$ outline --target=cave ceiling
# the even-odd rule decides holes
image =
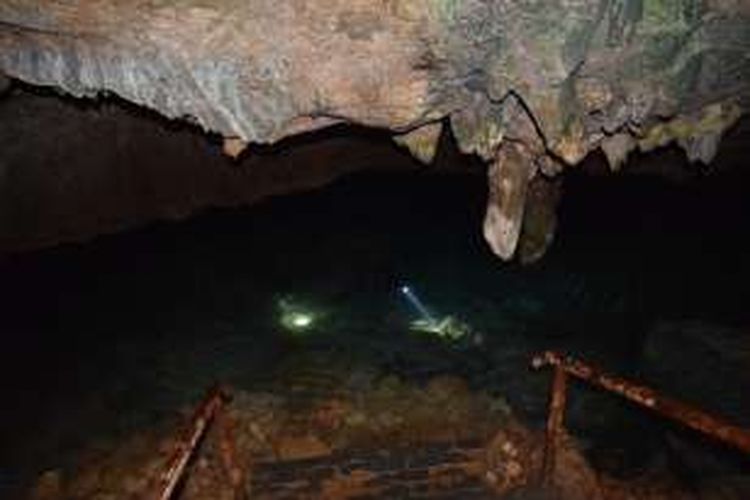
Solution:
[[[418,158],[428,161],[433,157],[442,126],[449,126],[461,151],[482,157],[488,164],[489,197],[484,226],[485,237],[495,254],[508,260],[521,248],[524,259],[533,260],[543,253],[555,224],[554,205],[559,198],[558,173],[579,163],[590,151],[601,150],[615,171],[634,150],[647,151],[673,142],[682,147],[691,161],[711,162],[722,134],[747,111],[750,101],[750,2],[744,0],[79,0],[5,0],[0,3],[0,73],[36,85],[51,86],[78,98],[113,94],[170,118],[186,120],[225,138],[226,153],[234,154],[296,134],[344,123],[387,129]]]

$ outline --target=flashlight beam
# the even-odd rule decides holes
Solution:
[[[401,292],[407,300],[412,306],[420,315],[424,319],[432,323],[436,322],[434,317],[429,311],[422,301],[417,296],[409,286],[402,286],[400,289]]]

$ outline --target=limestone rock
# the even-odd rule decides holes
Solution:
[[[489,194],[484,222],[484,236],[494,253],[504,259],[510,259],[515,252],[520,235],[526,201],[527,186],[532,174],[532,166],[527,158],[527,154],[520,145],[513,143],[507,143],[499,150],[497,160],[491,164],[488,173]]]
[[[437,122],[420,127],[405,134],[394,137],[396,143],[407,148],[414,157],[426,164],[430,164],[435,157],[443,127],[441,122]]]
[[[518,247],[519,258],[522,263],[527,264],[532,263],[540,259],[552,243],[557,225],[557,207],[561,197],[562,189],[562,183],[560,178],[553,179],[537,174],[530,182],[528,186],[523,219],[523,224]]]
[[[513,255],[520,231],[529,167],[540,156],[554,157],[569,165],[580,162],[589,152],[602,146],[616,168],[629,150],[628,135],[645,151],[677,140],[693,160],[710,161],[720,136],[750,106],[750,12],[744,2],[683,0],[643,1],[555,0],[540,6],[539,1],[317,0],[306,2],[269,0],[206,2],[167,0],[157,2],[109,0],[7,0],[0,5],[0,72],[28,83],[56,87],[79,98],[112,94],[175,119],[182,119],[229,139],[227,153],[238,154],[245,143],[271,143],[291,135],[346,122],[400,132],[415,131],[402,140],[422,160],[432,157],[435,127],[422,128],[446,118],[461,150],[492,162],[490,180],[504,183],[492,185],[485,234],[493,250],[504,259]],[[522,143],[525,153],[501,153],[518,158],[495,158],[507,138]]]

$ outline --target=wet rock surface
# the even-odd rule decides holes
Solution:
[[[386,379],[359,395],[368,409],[360,410],[354,401],[337,402],[339,420],[321,422],[319,405],[304,412],[297,406],[292,414],[288,408],[294,401],[261,393],[237,392],[225,418],[231,420],[238,468],[244,476],[243,487],[254,498],[535,498],[590,499],[629,498],[646,499],[689,498],[688,491],[662,466],[623,480],[594,471],[572,438],[564,438],[551,486],[538,487],[542,447],[542,438],[519,423],[507,410],[494,411],[485,405],[483,394],[467,392],[459,380],[436,380],[424,389],[406,384],[396,388]],[[165,425],[160,432],[139,433],[121,443],[92,452],[72,471],[49,470],[39,477],[31,496],[37,499],[78,498],[82,499],[123,498],[144,495],[152,488],[174,444]],[[235,498],[223,461],[219,437],[223,431],[215,423],[189,465],[178,498]],[[468,400],[475,406],[459,420],[447,419],[445,410],[460,412]],[[395,398],[412,404],[394,417],[383,418],[392,411]],[[383,401],[381,385],[386,385],[393,397]],[[434,389],[447,384],[452,388],[447,391]],[[429,410],[429,418],[420,412],[425,405]]]
[[[459,380],[436,380],[424,389],[385,378],[354,398],[327,396],[297,401],[303,390],[280,379],[295,395],[237,392],[229,409],[239,462],[247,475],[247,486],[256,498],[345,498],[387,494],[402,495],[407,493],[429,497],[431,492],[482,497],[488,493],[483,477],[485,470],[485,444],[491,428],[508,426],[511,417],[504,411],[492,411],[485,396],[471,394]],[[61,498],[100,498],[109,494],[115,498],[142,493],[150,486],[170,447],[169,432],[159,438],[153,433],[134,437],[103,454],[95,454],[96,459],[82,460],[82,465],[61,484],[55,484]],[[182,498],[222,498],[228,487],[216,442],[218,430],[212,429],[188,472]],[[36,489],[40,495],[49,489],[49,472],[40,477]],[[518,484],[524,473],[519,462],[508,484]],[[56,483],[60,482],[59,473],[54,473]],[[310,378],[308,372],[299,378]]]
[[[280,462],[266,462],[256,463],[253,470],[253,480],[257,486],[252,490],[256,498],[298,498],[309,496],[332,497],[339,491],[341,496],[364,497],[414,498],[452,495],[457,498],[487,498],[491,495],[482,482],[484,448],[471,443],[453,445],[437,444],[427,448],[384,450],[378,453],[351,453],[347,455],[333,455],[325,458]]]

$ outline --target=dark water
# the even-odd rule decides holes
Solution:
[[[539,349],[554,348],[591,360],[625,376],[648,377],[644,347],[655,325],[691,321],[748,333],[750,260],[747,186],[741,174],[730,173],[676,186],[658,178],[568,175],[557,240],[544,260],[530,267],[502,263],[490,253],[480,237],[485,179],[474,175],[422,173],[403,175],[364,174],[342,180],[319,192],[266,202],[251,209],[209,212],[182,223],[163,224],[90,242],[5,258],[1,263],[2,401],[0,408],[0,478],[7,488],[24,480],[31,471],[70,465],[79,451],[97,440],[121,436],[172,415],[180,406],[194,402],[214,379],[250,389],[296,349],[317,349],[356,354],[381,369],[418,380],[440,373],[461,374],[476,388],[502,395],[522,418],[537,426],[543,421],[548,375],[529,371],[528,358]],[[619,448],[618,466],[640,467],[663,449],[666,430],[661,422],[611,397],[575,385],[568,420],[573,431],[593,449]],[[396,290],[406,283],[436,312],[462,318],[483,335],[481,344],[450,345],[408,335],[407,326],[413,315]],[[278,326],[277,299],[289,293],[326,313],[306,342],[291,345]],[[729,371],[716,382],[730,394],[742,386]],[[707,365],[690,367],[690,371],[717,378]]]

